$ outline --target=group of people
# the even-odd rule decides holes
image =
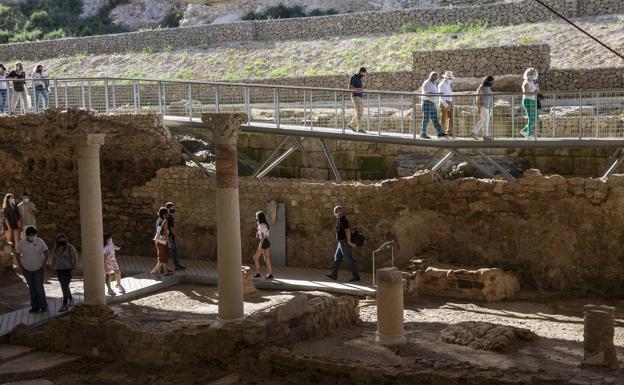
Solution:
[[[456,95],[453,91],[452,84],[454,77],[452,71],[446,71],[442,76],[442,80],[438,82],[440,75],[436,72],[431,72],[428,78],[422,83],[421,92],[422,123],[420,133],[420,139],[430,139],[427,130],[430,121],[434,125],[438,139],[453,136],[453,125],[454,107],[453,100]],[[494,77],[490,75],[484,77],[476,92],[476,105],[478,120],[472,130],[471,135],[473,139],[478,140],[479,133],[483,130],[483,140],[492,140],[492,134],[490,127],[490,122],[494,105],[493,91]],[[537,83],[538,71],[534,68],[529,68],[524,72],[522,87],[522,105],[528,121],[519,133],[528,139],[534,139],[534,129],[538,121],[538,94],[540,90]],[[347,126],[354,131],[365,133],[363,126],[363,96],[365,91],[363,80],[367,73],[366,67],[362,67],[357,73],[351,76],[348,87],[349,91],[353,91],[351,97],[356,114]]]
[[[26,77],[26,73],[21,63],[16,63],[15,69],[8,71],[4,64],[0,64],[0,114],[17,114],[19,105],[19,113],[23,114],[31,111],[31,95],[34,95],[34,105],[32,109],[37,113],[48,108],[49,102],[49,84],[48,75],[41,64],[37,65],[33,70],[32,77],[32,84],[35,89],[29,92]]]
[[[156,264],[151,273],[158,276],[162,273],[166,276],[171,276],[173,273],[169,266],[169,254],[171,254],[175,270],[183,270],[187,268],[180,263],[177,251],[177,240],[175,228],[175,221],[174,217],[175,209],[175,203],[171,202],[167,202],[164,206],[159,208],[158,213],[158,217],[156,221],[156,231],[153,240],[155,244],[156,252]]]

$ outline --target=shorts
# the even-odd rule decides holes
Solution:
[[[270,243],[269,239],[265,238],[262,243],[261,248],[262,249],[269,249],[270,247]]]

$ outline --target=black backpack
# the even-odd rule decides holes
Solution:
[[[366,240],[364,235],[356,229],[352,229],[351,232],[351,242],[357,246],[357,247],[361,247],[365,245]]]

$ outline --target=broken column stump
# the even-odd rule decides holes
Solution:
[[[593,366],[606,367],[612,369],[618,369],[617,355],[614,343],[614,308],[608,306],[586,305],[584,309],[584,358],[581,366]]]

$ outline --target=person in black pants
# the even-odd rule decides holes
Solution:
[[[68,238],[63,232],[57,235],[55,244],[53,248],[52,257],[52,265],[56,271],[63,295],[63,304],[59,311],[60,312],[67,311],[74,303],[73,297],[69,286],[72,278],[72,271],[76,268],[78,258],[76,248],[68,242]]]
[[[338,271],[343,258],[345,259],[352,274],[352,278],[348,281],[351,282],[359,281],[360,278],[356,263],[352,255],[352,248],[357,246],[351,242],[351,231],[349,222],[341,206],[336,206],[334,209],[334,214],[337,219],[336,228],[336,237],[338,242],[334,258],[333,267],[331,273],[326,276],[336,281],[338,275]]]
[[[29,288],[29,292],[31,301],[31,313],[40,312],[47,312],[48,306],[45,294],[44,283],[44,268],[49,256],[48,248],[44,241],[37,237],[37,231],[35,227],[30,226],[25,229],[26,239],[20,241],[16,248],[17,262],[23,274]]]
[[[171,253],[174,265],[176,270],[183,270],[187,268],[182,265],[177,254],[177,247],[175,227],[174,218],[173,214],[175,213],[175,204],[172,202],[167,202],[165,205],[168,211],[167,221],[168,221],[169,234],[171,249]]]

